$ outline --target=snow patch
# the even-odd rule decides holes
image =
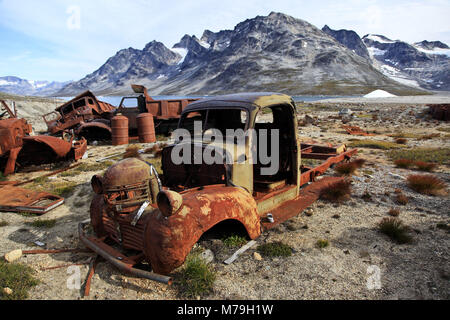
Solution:
[[[422,48],[418,46],[414,46],[417,50],[427,54],[434,55],[445,55],[448,57],[450,57],[450,49],[436,48],[432,50],[429,50]]]
[[[18,83],[16,82],[9,82],[5,80],[0,80],[0,85],[4,86],[5,85],[15,85]]]
[[[373,47],[369,47],[366,49],[368,49],[370,56],[381,56],[385,54],[386,52],[386,50],[381,50],[377,48]]]
[[[396,96],[386,91],[382,90],[376,90],[364,96],[364,98],[385,98],[394,97]]]
[[[366,38],[371,40],[374,41],[381,43],[395,43],[395,41],[390,40],[386,40],[376,35],[375,35],[369,34],[371,35],[366,36]]]
[[[201,41],[199,42],[201,46],[207,49],[211,48],[210,47],[210,44],[204,41]]]
[[[187,54],[188,54],[188,50],[184,48],[172,48],[171,51],[172,51],[179,54],[180,56],[181,54],[181,59],[179,60],[177,64],[179,65],[183,63]]]

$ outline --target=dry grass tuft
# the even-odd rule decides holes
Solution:
[[[350,199],[351,193],[351,181],[347,180],[341,180],[336,182],[335,182],[326,187],[322,189],[320,194],[320,198],[324,200],[337,203],[346,201]]]
[[[406,169],[410,168],[413,165],[413,161],[406,159],[397,159],[399,160],[395,160],[394,162],[396,166],[396,167]]]
[[[349,176],[353,174],[357,169],[357,168],[354,163],[350,162],[346,163],[342,163],[335,166],[334,170],[339,174],[345,176]]]
[[[407,183],[410,188],[415,191],[422,194],[429,195],[437,196],[438,195],[442,195],[446,193],[446,185],[443,181],[436,177],[432,175],[411,175],[407,177]]]
[[[130,158],[141,158],[140,155],[139,150],[139,146],[133,145],[127,147],[125,152],[123,156],[123,159]]]
[[[404,145],[407,144],[407,139],[405,138],[397,138],[396,140],[395,138],[395,143]]]
[[[399,209],[391,208],[388,212],[389,215],[394,217],[398,217],[400,215],[400,211]]]
[[[402,193],[397,193],[396,196],[396,202],[401,205],[405,205],[409,202],[409,198]]]
[[[434,170],[437,166],[437,164],[433,163],[425,162],[421,161],[417,161],[413,163],[417,168],[418,170],[428,172],[433,172]]]

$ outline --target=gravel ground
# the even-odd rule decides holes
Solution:
[[[450,299],[449,232],[436,226],[440,224],[450,225],[450,200],[448,196],[435,197],[419,195],[406,187],[404,178],[413,171],[394,168],[383,150],[363,149],[358,156],[367,160],[365,167],[353,177],[353,193],[349,202],[339,205],[318,200],[311,208],[309,215],[303,213],[267,232],[257,239],[258,244],[281,241],[294,248],[293,256],[285,258],[265,258],[258,260],[254,258],[255,246],[243,254],[230,266],[222,262],[236,250],[225,247],[220,239],[209,238],[200,241],[199,245],[214,252],[213,268],[218,272],[213,291],[201,299]],[[450,125],[426,119],[424,105],[395,105],[339,102],[324,104],[320,108],[314,104],[300,106],[299,121],[307,114],[316,119],[316,124],[301,127],[299,134],[304,141],[344,143],[361,137],[349,136],[341,127],[342,121],[334,118],[340,108],[348,107],[360,114],[378,114],[379,121],[372,121],[371,117],[354,118],[350,123],[380,133],[369,139],[393,141],[386,135],[400,130],[423,134],[441,132],[441,137],[428,140],[409,139],[408,146],[450,147],[448,134],[435,130]],[[92,254],[84,253],[62,253],[49,255],[25,255],[19,261],[32,267],[41,283],[30,291],[30,299],[179,299],[177,288],[125,275],[104,261],[99,263],[91,287],[91,296],[83,298],[80,289],[68,289],[67,282],[71,274],[67,268],[42,271],[45,267],[88,262]],[[100,166],[98,171],[87,172],[73,177],[55,176],[57,181],[78,182],[74,194],[66,199],[66,204],[40,217],[27,217],[14,213],[0,213],[0,219],[10,224],[0,228],[0,255],[15,249],[37,249],[33,242],[37,240],[44,242],[46,248],[67,248],[82,247],[77,238],[77,224],[89,217],[89,206],[92,196],[89,181],[93,174],[104,171]],[[377,231],[376,226],[391,208],[399,208],[401,212],[399,217],[411,230],[414,240],[413,244],[399,245]],[[93,163],[100,157],[122,151],[125,147],[89,146],[89,158],[83,161]],[[39,229],[26,223],[40,219],[56,219],[55,228]],[[398,187],[409,199],[407,206],[399,206],[394,199],[394,191]],[[450,184],[450,166],[440,166],[435,174]],[[367,283],[377,275],[379,269],[380,289],[369,289]],[[14,181],[33,176],[40,176],[42,172],[15,174]],[[323,249],[317,248],[316,243],[318,239],[327,239],[331,245]],[[84,264],[79,269],[82,282],[87,275],[88,266]],[[361,196],[367,191],[372,195],[370,201],[363,200]]]

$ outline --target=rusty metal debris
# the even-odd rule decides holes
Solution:
[[[63,249],[46,249],[26,250],[22,250],[22,253],[25,254],[48,254],[65,253],[69,252],[80,253],[84,252],[85,253],[91,252],[91,251],[84,248],[73,248],[67,249],[61,248]]]
[[[163,277],[182,265],[193,246],[205,232],[222,223],[243,227],[252,241],[264,232],[300,213],[318,199],[321,190],[338,179],[334,177],[324,178],[320,177],[330,166],[349,159],[356,153],[356,149],[349,150],[345,145],[336,147],[302,144],[297,136],[296,107],[291,97],[282,94],[264,93],[248,93],[207,98],[189,104],[182,112],[178,127],[189,129],[195,119],[217,124],[221,130],[241,128],[255,129],[258,135],[263,133],[262,129],[275,129],[279,130],[279,168],[276,174],[267,176],[260,173],[265,164],[239,163],[237,159],[231,163],[215,164],[197,163],[180,165],[173,163],[171,153],[175,145],[183,142],[178,142],[163,149],[161,162],[163,174],[160,178],[155,169],[137,158],[125,159],[111,166],[103,176],[94,176],[91,181],[95,194],[90,209],[90,223],[96,235],[87,235],[84,227],[86,223],[78,225],[80,240],[88,247],[122,270],[156,281],[168,282],[170,277]],[[198,141],[194,140],[185,144],[200,145],[202,150],[208,146],[225,156],[225,152],[236,148],[235,142],[228,141],[217,148],[212,142]],[[316,168],[301,165],[301,158],[323,160]],[[138,263],[148,263],[154,273],[148,273],[134,267]],[[258,117],[269,112],[274,116],[272,122],[257,122]],[[249,156],[250,142],[246,140],[246,146],[236,158]],[[268,213],[272,214],[275,222],[269,223],[265,221]],[[136,255],[129,256],[122,252],[131,251]],[[120,250],[110,246],[111,240]]]
[[[32,128],[25,119],[20,119],[16,117],[16,112],[9,111],[10,118],[0,120],[0,167],[3,171],[4,176],[14,173],[17,166],[39,165],[69,160],[78,160],[83,156],[87,149],[87,144],[86,140],[74,141],[72,138],[69,142],[55,137],[42,135],[36,136],[31,136]]]
[[[91,281],[95,273],[95,269],[99,261],[99,257],[96,253],[95,257],[91,258],[90,264],[89,265],[89,269],[85,284],[84,289],[84,297],[90,296],[89,295],[90,291]]]
[[[10,185],[0,185],[0,211],[13,212],[25,212],[30,213],[43,214],[63,204],[64,202],[64,198],[45,192],[41,192],[25,189]]]
[[[439,120],[446,121],[450,121],[450,104],[438,104],[436,105],[429,105],[429,112],[432,116],[434,119]]]
[[[155,133],[166,134],[176,127],[180,115],[187,105],[198,99],[186,99],[156,100],[149,96],[146,87],[139,85],[132,85],[132,90],[139,95],[123,97],[118,107],[112,105],[97,99],[92,92],[87,91],[58,107],[54,111],[43,116],[48,128],[48,132],[52,135],[64,135],[69,132],[85,138],[89,141],[112,140],[114,144],[126,144],[133,140],[148,143],[156,141]]]
[[[372,134],[366,131],[363,131],[360,127],[356,126],[343,125],[342,128],[344,128],[348,133],[352,135],[367,136],[374,136],[374,134]]]

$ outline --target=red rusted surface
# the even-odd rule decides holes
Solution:
[[[450,104],[440,104],[436,105],[429,105],[429,112],[432,116],[434,119],[444,121],[450,121]]]
[[[149,113],[140,113],[142,114],[138,115],[136,119],[139,139],[139,142],[144,143],[151,143],[156,142],[155,130],[154,125],[153,116]]]
[[[352,135],[367,136],[373,136],[375,135],[362,130],[360,127],[356,126],[343,125],[342,128],[344,128],[348,133]]]
[[[198,241],[202,234],[220,222],[227,220],[239,221],[246,229],[251,239],[257,238],[261,233],[259,217],[255,200],[250,194],[240,188],[215,185],[192,189],[183,193],[183,205],[175,214],[167,218],[163,216],[158,209],[147,215],[148,222],[145,230],[144,241],[144,253],[147,259],[151,264],[154,271],[163,274],[167,274],[184,262],[193,245]]]
[[[64,203],[64,198],[45,192],[39,192],[10,185],[0,185],[0,211],[15,212],[25,212],[30,213],[43,214]]]
[[[99,261],[99,257],[97,254],[96,256],[92,258],[90,263],[89,265],[89,269],[85,285],[84,292],[84,297],[85,297],[89,296],[91,283],[93,277],[95,273],[95,269]]]
[[[119,145],[128,144],[129,140],[129,135],[128,118],[124,116],[119,114],[119,115],[114,116],[111,121],[112,135],[112,144],[115,145]]]

